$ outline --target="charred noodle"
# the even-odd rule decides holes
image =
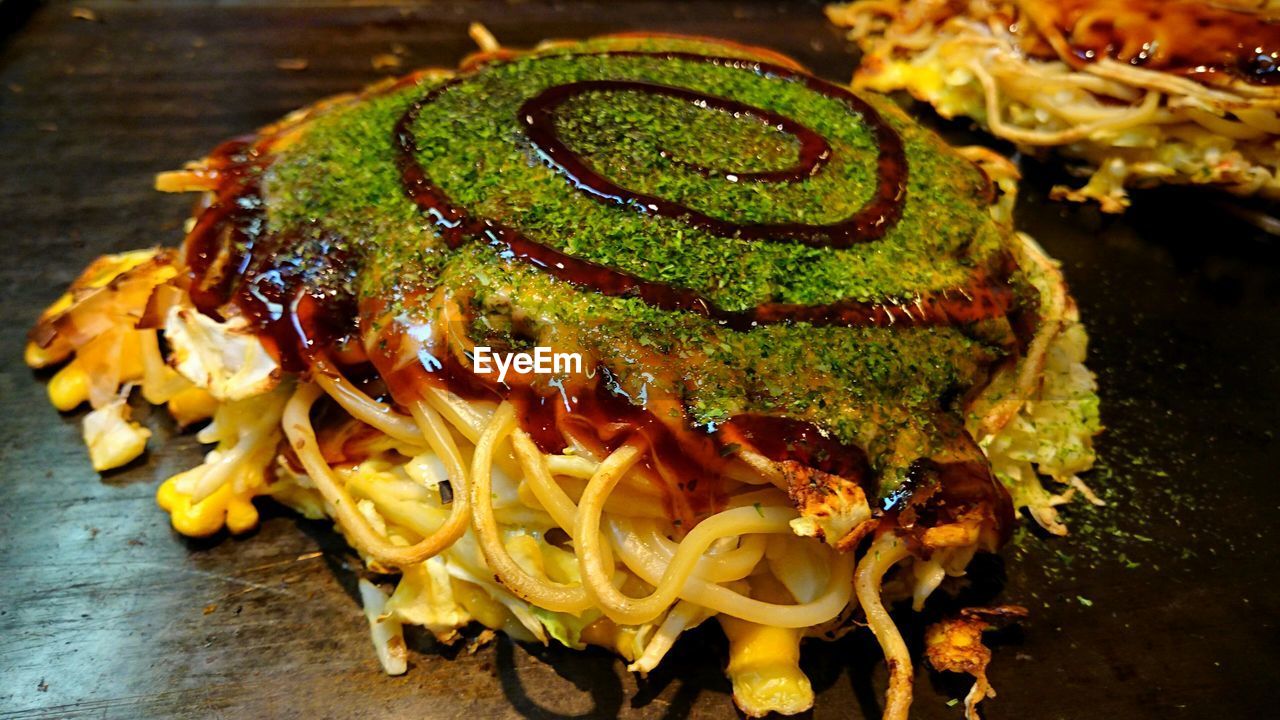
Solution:
[[[252,498],[270,496],[312,518],[329,517],[374,572],[399,576],[390,595],[366,580],[360,589],[381,663],[390,674],[407,670],[403,624],[423,625],[444,643],[473,621],[526,640],[612,647],[639,673],[654,669],[682,632],[716,617],[731,641],[727,670],[744,713],[803,712],[814,694],[798,664],[803,637],[842,635],[864,618],[883,648],[891,671],[885,718],[907,717],[913,665],[887,606],[910,597],[917,608],[978,551],[998,548],[1018,506],[1054,532],[1065,532],[1054,512],[1090,464],[1097,421],[1093,379],[1083,365],[1086,339],[1055,263],[1009,225],[1016,175],[1006,161],[977,149],[956,154],[889,106],[812,78],[771,52],[705,39],[621,36],[515,53],[478,34],[485,50],[456,75],[432,70],[312,107],[157,182],[162,189],[206,193],[182,251],[154,250],[101,258],[39,320],[26,354],[32,367],[62,366],[48,387],[57,408],[92,405],[84,427],[95,469],[119,467],[142,453],[148,432],[130,419],[125,401],[134,386],[185,424],[211,420],[198,437],[214,445],[202,465],[163,483],[157,499],[184,535],[248,531],[258,520]],[[533,342],[586,355],[587,373],[497,380],[466,365],[481,343],[514,350]],[[580,188],[610,183],[627,168],[646,158],[667,175],[633,176],[614,195],[645,184],[644,208]],[[690,142],[680,131],[712,132],[741,144]],[[490,152],[446,172],[449,153]],[[543,156],[502,144],[525,132]],[[989,695],[981,657],[975,668],[975,697]],[[502,183],[475,173],[501,165]],[[645,138],[644,117],[664,145]]]

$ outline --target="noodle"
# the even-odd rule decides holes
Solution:
[[[630,568],[655,587],[649,595],[642,598],[627,597],[613,586],[611,570],[606,565],[599,532],[604,500],[640,455],[639,445],[630,440],[603,462],[589,483],[579,506],[573,535],[584,581],[597,605],[614,621],[621,624],[642,624],[653,620],[680,596],[700,559],[712,542],[722,537],[752,533],[788,532],[796,511],[786,508],[735,508],[710,517],[695,526],[681,543],[670,563],[666,564],[659,578],[653,572],[652,560],[639,560],[631,543],[620,543],[619,550]],[[825,598],[829,602],[792,606],[782,606],[755,601],[723,588],[700,583],[695,580],[687,599],[747,620],[787,627],[811,626],[834,616],[847,601],[841,602],[833,611],[816,621],[803,613],[826,613],[836,592]],[[636,565],[627,561],[629,554]],[[716,591],[728,593],[731,599]]]
[[[747,535],[740,538],[738,547],[721,552],[713,552],[699,559],[694,575],[710,582],[721,583],[742,579],[751,573],[764,555],[766,547],[765,535]],[[669,565],[679,546],[662,535],[656,523],[642,521],[638,524],[619,519],[614,522],[620,532],[639,538],[642,544],[654,550]]]
[[[566,530],[573,539],[574,519],[578,510],[574,502],[552,478],[546,457],[539,451],[525,432],[517,429],[513,434],[513,448],[525,472],[525,477],[539,502],[551,515],[559,527]]]
[[[1193,79],[1162,68],[1198,39],[1182,25],[1176,38],[1165,24],[1186,21],[1186,17],[1152,21],[1144,13],[1156,4],[1097,3],[1072,20],[1072,40],[1067,39],[1055,13],[1064,5],[1022,0],[939,2],[932,0],[858,0],[826,9],[830,20],[849,29],[849,37],[863,47],[864,56],[854,84],[884,92],[904,88],[948,117],[970,116],[984,123],[991,132],[1029,152],[1048,147],[1082,161],[1091,178],[1082,188],[1055,187],[1054,198],[1098,201],[1105,212],[1121,212],[1129,203],[1126,188],[1166,183],[1215,185],[1235,194],[1280,198],[1280,155],[1274,145],[1280,130],[1280,95],[1273,86],[1233,78],[1229,72],[1198,72]],[[1110,48],[1085,61],[1081,48]],[[1148,68],[1126,61],[1139,57]]]
[[[885,534],[876,540],[858,565],[855,583],[857,598],[866,616],[868,625],[878,641],[884,653],[889,674],[889,685],[882,720],[907,720],[912,697],[912,662],[904,640],[883,604],[880,591],[882,579],[889,569],[909,555],[905,542],[890,534]]]
[[[707,582],[693,574],[693,568],[702,552],[718,538],[747,533],[790,534],[789,520],[796,515],[790,508],[762,508],[746,507],[726,511],[703,521],[683,540],[671,562],[667,562],[652,548],[631,537],[615,522],[610,529],[618,555],[631,571],[657,589],[641,605],[633,599],[622,596],[605,581],[606,590],[616,604],[629,610],[651,610],[664,596],[668,603],[677,596],[716,611],[758,624],[792,628],[814,626],[832,619],[847,605],[852,593],[853,557],[847,553],[833,554],[831,575],[824,590],[813,601],[792,605],[783,605],[759,601],[722,586]],[[584,574],[591,572],[591,566],[583,562]],[[683,579],[683,586],[675,585],[676,579]]]
[[[423,393],[425,401],[466,438],[473,443],[477,442],[487,422],[486,414],[474,404],[467,402],[453,393],[432,387],[427,387]]]
[[[671,648],[680,634],[706,617],[706,610],[688,602],[680,601],[669,612],[646,646],[642,655],[629,665],[627,669],[632,672],[646,673],[652,671]]]
[[[439,553],[458,539],[464,531],[470,518],[470,509],[465,490],[465,474],[454,474],[452,483],[464,485],[463,492],[455,492],[450,515],[443,525],[431,535],[409,547],[395,546],[381,538],[357,509],[355,502],[320,454],[309,416],[311,408],[322,392],[318,385],[300,382],[284,411],[283,426],[291,446],[318,490],[333,510],[335,519],[356,548],[377,562],[393,567],[403,567],[420,562]],[[461,468],[456,449],[439,443],[440,435],[439,420],[432,415],[422,414],[420,422],[430,427],[431,432],[423,431],[435,452],[451,458],[451,464]]]
[[[375,401],[359,390],[325,359],[318,357],[313,366],[312,380],[346,411],[359,420],[398,440],[411,444],[421,444],[423,440],[422,434],[412,419],[398,414],[388,405]]]
[[[471,494],[473,506],[473,524],[487,563],[504,585],[522,599],[540,607],[556,611],[576,613],[591,607],[593,601],[583,587],[568,587],[543,581],[530,575],[514,561],[503,545],[491,501],[491,465],[495,445],[515,428],[514,408],[508,403],[502,403],[477,443],[473,464]]]
[[[1053,131],[1027,130],[1006,122],[1002,117],[1000,90],[994,78],[981,64],[975,61],[968,66],[981,83],[984,92],[986,109],[986,120],[995,134],[1017,143],[1036,146],[1064,145],[1084,139],[1104,131],[1116,132],[1150,121],[1160,104],[1161,97],[1158,93],[1147,92],[1140,106],[1113,111],[1092,121],[1076,125],[1068,129]]]

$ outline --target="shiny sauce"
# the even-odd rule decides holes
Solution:
[[[661,484],[668,514],[686,529],[723,506],[726,497],[719,477],[727,460],[718,435],[684,425],[683,421],[664,422],[644,404],[629,396],[606,367],[597,365],[589,381],[568,381],[554,388],[534,385],[532,375],[508,374],[504,382],[476,372],[447,348],[424,347],[417,350],[425,361],[403,364],[395,359],[408,341],[401,327],[392,326],[375,343],[382,351],[371,353],[370,359],[386,381],[393,396],[406,404],[421,396],[423,387],[444,389],[471,401],[512,402],[519,425],[543,453],[560,454],[576,442],[601,459],[638,435],[650,450],[642,462],[652,480]],[[363,314],[366,322],[380,311],[376,303],[369,303]]]
[[[1225,7],[1203,0],[1061,0],[1034,4],[1030,12],[1042,26],[1054,28],[1061,33],[1077,62],[1089,62],[1105,57],[1141,67],[1208,79],[1221,75],[1259,85],[1280,85],[1280,18]]]
[[[265,139],[228,141],[214,150],[207,164],[219,174],[219,188],[199,213],[196,224],[186,238],[184,249],[190,284],[189,293],[196,308],[209,316],[224,319],[231,305],[252,327],[285,370],[297,373],[309,367],[309,358],[317,351],[351,344],[357,327],[355,299],[351,287],[357,269],[338,238],[300,230],[269,234],[260,177],[269,162]]]
[[[554,454],[566,449],[570,437],[602,456],[638,434],[652,449],[646,461],[651,475],[664,483],[671,517],[689,526],[723,506],[725,496],[719,479],[734,437],[774,460],[794,460],[863,484],[870,498],[878,494],[863,450],[832,440],[811,424],[781,417],[741,416],[730,420],[731,433],[688,427],[682,419],[664,420],[626,394],[602,365],[590,384],[548,391],[517,379],[504,384],[476,374],[448,351],[408,365],[396,357],[406,340],[394,324],[367,357],[400,404],[415,402],[424,386],[442,387],[468,399],[509,400],[516,406],[520,425],[543,451]],[[260,176],[270,163],[269,138],[230,141],[213,152],[208,165],[219,174],[219,187],[201,210],[184,246],[191,296],[197,308],[216,319],[238,314],[246,318],[287,371],[306,372],[320,352],[334,360],[383,309],[374,304],[358,309],[352,289],[359,262],[345,253],[342,240],[308,228],[280,233],[268,232]],[[869,302],[845,301],[813,306],[766,303],[745,311],[725,311],[694,291],[644,279],[568,255],[491,220],[473,216],[451,201],[420,164],[412,125],[418,113],[456,80],[440,85],[410,107],[396,125],[392,138],[405,193],[437,226],[446,244],[454,248],[471,241],[488,242],[558,278],[605,295],[638,297],[660,309],[695,312],[742,330],[761,324],[803,321],[817,325],[864,326],[949,325],[1005,316],[1015,304],[1007,279],[980,273],[965,287],[918,297]],[[741,238],[796,242],[836,248],[877,240],[900,217],[908,168],[899,136],[876,112],[851,93],[783,66],[749,62],[757,71],[798,79],[821,92],[844,100],[871,125],[880,144],[877,187],[866,207],[836,225],[732,225],[621,187],[596,173],[557,138],[549,118],[558,104],[582,92],[610,89],[666,95],[760,118],[798,136],[802,150],[795,166],[747,177],[748,182],[790,182],[819,171],[832,150],[826,142],[800,123],[724,99],[646,83],[574,83],[543,92],[523,107],[529,139],[551,158],[557,170],[602,201],[627,204]],[[957,493],[920,495],[920,506],[940,497],[956,508],[961,502],[1008,504],[1008,496],[984,465],[934,465],[926,475],[957,484]],[[707,62],[746,62],[679,53],[663,55]],[[901,503],[927,484],[923,481],[902,490]],[[721,170],[693,168],[711,175]]]
[[[846,300],[818,306],[768,302],[746,310],[728,311],[691,289],[651,281],[566,254],[491,219],[473,216],[451,200],[418,160],[419,150],[413,127],[421,111],[466,77],[441,85],[412,105],[396,124],[397,160],[406,193],[435,223],[450,248],[477,239],[491,243],[510,255],[558,278],[609,296],[635,296],[660,309],[692,312],[713,318],[739,330],[759,325],[799,321],[821,326],[947,325],[1003,316],[1014,301],[1004,280],[978,275],[964,288],[912,298],[890,298],[877,302]],[[568,180],[596,199],[682,220],[720,235],[767,241],[794,241],[821,247],[845,248],[882,237],[899,219],[906,199],[907,163],[900,137],[874,109],[844,88],[779,65],[667,51],[657,56],[698,62],[747,64],[756,72],[799,80],[820,93],[843,101],[872,127],[879,146],[876,189],[870,202],[851,217],[835,225],[781,224],[741,224],[710,217],[681,204],[628,190],[600,175],[556,137],[551,115],[560,104],[583,93],[611,89],[677,97],[709,107],[752,115],[793,133],[801,140],[801,160],[790,169],[755,174],[751,182],[794,182],[817,172],[831,151],[827,142],[799,123],[731,100],[649,83],[613,81],[579,82],[555,86],[524,103],[518,114],[532,141]],[[616,56],[643,55],[636,52],[614,52]]]

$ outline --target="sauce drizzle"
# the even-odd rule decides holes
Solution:
[[[213,151],[206,165],[219,175],[218,189],[199,214],[185,245],[190,294],[198,310],[222,318],[231,304],[251,321],[264,343],[291,373],[308,369],[316,357],[374,325],[366,308],[358,308],[349,286],[358,261],[340,250],[343,244],[311,227],[269,233],[260,179],[271,160],[271,135],[230,141]],[[404,338],[395,338],[368,357],[397,398],[407,400],[431,383],[468,398],[508,399],[516,405],[521,426],[546,453],[562,452],[568,436],[595,445],[603,455],[634,433],[645,436],[653,452],[645,462],[654,477],[669,484],[666,495],[671,515],[691,525],[723,504],[720,472],[727,461],[725,447],[737,437],[775,461],[793,460],[862,484],[874,496],[874,480],[863,449],[837,442],[810,423],[783,417],[737,416],[714,434],[664,421],[624,394],[603,365],[593,385],[576,389],[571,400],[518,382],[508,385],[480,377],[447,352],[434,367],[397,363],[393,354]],[[477,239],[496,245],[506,256],[532,264],[557,277],[611,296],[634,296],[662,309],[690,311],[716,319],[735,329],[795,321],[840,326],[951,325],[1007,315],[1016,301],[1007,281],[980,269],[965,287],[876,302],[843,301],[813,306],[765,303],[745,311],[724,311],[693,290],[650,281],[566,254],[489,219],[472,217],[435,185],[417,159],[418,150],[412,128],[420,110],[461,79],[443,83],[411,106],[396,124],[393,138],[404,191],[436,224],[449,248]],[[750,182],[791,182],[818,173],[833,151],[827,141],[802,124],[761,109],[679,88],[618,80],[557,86],[528,101],[521,111],[531,140],[573,181],[609,202],[640,203],[649,211],[678,218],[727,235],[764,240],[783,239],[836,248],[880,238],[899,218],[905,197],[906,163],[900,138],[869,105],[839,87],[779,65],[685,53],[616,52],[595,54],[650,55],[732,64],[767,74],[796,79],[825,94],[842,99],[872,125],[880,144],[877,188],[869,205],[836,225],[738,225],[701,216],[677,204],[633,193],[598,175],[556,138],[551,121],[556,106],[581,93],[600,90],[653,92],[755,117],[795,135],[802,145],[797,163],[782,170],[737,175]],[[1008,498],[983,462],[921,465],[896,498],[918,508],[913,517],[952,519],[972,507],[992,507],[998,528],[1006,527]],[[896,523],[901,512],[889,504],[876,512]],[[689,165],[693,170],[713,175],[721,171]]]
[[[397,122],[394,134],[402,182],[408,196],[435,222],[446,244],[453,249],[474,238],[483,238],[506,256],[529,263],[558,278],[610,296],[634,296],[662,310],[687,311],[716,319],[735,329],[801,320],[819,326],[943,325],[1002,316],[1012,307],[1014,297],[1006,284],[978,274],[963,288],[875,302],[844,300],[819,306],[769,302],[741,311],[724,310],[696,291],[642,278],[564,253],[492,219],[477,217],[455,204],[418,161],[419,149],[413,128],[422,110],[465,79],[465,75],[442,84],[412,105]],[[554,86],[524,104],[518,114],[532,141],[577,186],[602,201],[621,203],[670,216],[727,236],[769,240],[793,240],[814,246],[844,248],[881,237],[900,217],[906,197],[907,162],[900,137],[875,110],[851,92],[833,84],[786,67],[760,62],[680,52],[620,52],[586,54],[598,56],[645,56],[720,64],[802,82],[809,88],[847,104],[871,126],[880,145],[877,161],[877,187],[870,202],[847,220],[832,225],[778,224],[739,224],[712,218],[679,204],[630,191],[602,177],[555,137],[550,115],[559,104],[585,92],[608,89],[647,92],[692,100],[778,122],[802,140],[801,160],[791,169],[761,174],[760,181],[795,181],[817,171],[831,151],[827,142],[804,126],[762,109],[684,89],[638,82],[602,81]]]
[[[548,162],[578,187],[598,200],[674,218],[717,235],[771,241],[792,240],[813,246],[842,248],[879,238],[899,219],[906,192],[907,162],[900,138],[869,105],[856,96],[820,81],[805,84],[841,101],[865,119],[872,128],[880,148],[877,163],[877,186],[872,201],[845,221],[829,225],[795,223],[743,224],[712,217],[682,204],[628,189],[602,176],[558,137],[555,128],[555,111],[567,101],[586,93],[628,91],[673,97],[708,108],[755,117],[796,137],[801,142],[800,159],[793,167],[775,171],[732,173],[736,180],[758,182],[796,182],[817,173],[831,156],[830,144],[813,130],[790,118],[737,101],[677,87],[634,81],[583,81],[554,86],[525,102],[516,113],[529,137]],[[690,167],[707,176],[731,174],[699,166]]]
[[[250,322],[264,343],[287,372],[300,372],[308,367],[311,354],[343,342],[358,334],[354,296],[349,287],[356,268],[339,239],[323,233],[304,237],[305,228],[278,233],[268,232],[266,211],[260,185],[261,173],[269,163],[269,137],[254,139],[239,138],[223,143],[211,153],[206,165],[219,174],[219,185],[212,199],[199,211],[197,221],[184,242],[190,297],[197,310],[211,317],[222,319],[230,303]]]

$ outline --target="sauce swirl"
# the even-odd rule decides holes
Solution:
[[[629,190],[603,177],[572,151],[554,134],[553,113],[559,105],[584,93],[623,90],[676,97],[708,107],[750,115],[795,134],[801,141],[800,161],[788,169],[746,175],[757,182],[792,182],[817,173],[832,151],[828,143],[806,126],[767,110],[682,88],[633,81],[590,81],[553,86],[523,104],[517,114],[534,144],[570,182],[596,199],[679,219],[723,236],[772,241],[795,241],[818,247],[845,248],[882,237],[900,218],[906,198],[907,162],[901,138],[872,107],[852,93],[836,85],[780,65],[682,52],[614,51],[609,56],[645,56],[724,65],[802,82],[806,87],[844,103],[869,125],[879,145],[876,188],[869,203],[846,220],[830,225],[786,224],[739,224],[711,217],[678,203]],[[646,279],[573,256],[536,241],[515,228],[473,214],[456,204],[432,179],[418,158],[420,150],[413,127],[422,111],[467,77],[463,76],[440,85],[410,107],[396,124],[397,161],[406,194],[433,220],[451,249],[477,237],[501,249],[504,255],[526,262],[555,277],[609,296],[635,296],[662,310],[688,311],[716,319],[736,329],[798,320],[820,326],[941,325],[972,322],[1006,314],[1014,300],[1007,284],[979,274],[964,288],[907,298],[887,298],[878,302],[844,300],[818,306],[769,302],[741,311],[724,310],[694,290]]]
[[[791,240],[819,247],[845,248],[881,237],[899,219],[906,194],[907,163],[899,135],[864,100],[835,86],[811,78],[806,86],[843,102],[871,126],[879,146],[876,189],[872,201],[848,219],[831,225],[815,225],[795,222],[742,224],[715,218],[680,203],[629,190],[601,175],[557,136],[554,123],[556,109],[568,100],[588,93],[628,91],[677,98],[706,108],[755,117],[798,138],[801,144],[799,161],[788,169],[759,172],[735,172],[692,166],[703,175],[732,176],[734,181],[763,182],[795,182],[818,173],[833,152],[828,142],[813,130],[785,116],[729,99],[682,88],[635,81],[582,81],[551,87],[523,104],[517,113],[530,139],[554,167],[595,199],[677,219],[718,235],[772,241]],[[704,58],[704,62],[724,62],[720,59],[694,55],[667,53],[683,59]],[[773,74],[784,68],[760,69]],[[792,77],[806,77],[789,71]]]

